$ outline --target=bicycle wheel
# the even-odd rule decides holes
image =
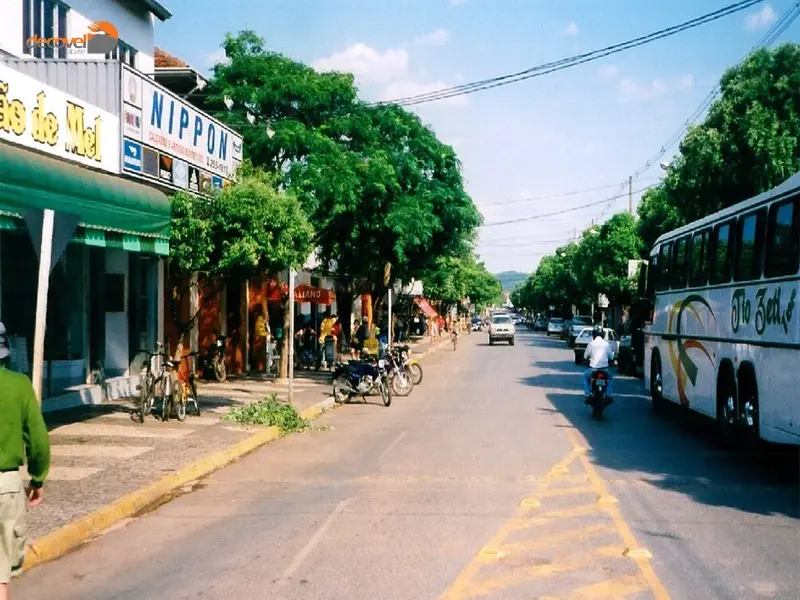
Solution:
[[[150,382],[149,374],[141,377],[141,386],[139,406],[139,422],[143,424],[146,416],[150,411],[152,406],[152,382]]]
[[[186,392],[182,385],[173,385],[172,404],[175,415],[180,423],[186,420]]]
[[[190,390],[191,398],[194,404],[195,412],[195,416],[200,416],[200,410],[196,384],[194,377],[192,376],[190,379]]]
[[[160,380],[159,389],[161,401],[161,421],[168,421],[172,412],[172,382],[168,373]]]

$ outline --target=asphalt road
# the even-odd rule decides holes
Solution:
[[[718,450],[707,423],[670,411],[664,416],[652,415],[638,379],[617,378],[614,403],[602,422],[593,421],[582,401],[580,372],[563,342],[521,332],[515,346],[488,346],[483,334],[464,337],[458,351],[441,350],[425,361],[425,379],[412,395],[385,408],[379,403],[345,405],[318,421],[330,428],[281,439],[200,483],[193,491],[112,531],[65,558],[29,572],[11,586],[15,598],[80,599],[283,598],[368,600],[461,598],[654,598],[659,599],[800,598],[800,501],[797,452],[771,450],[750,456]]]

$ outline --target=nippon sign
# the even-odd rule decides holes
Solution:
[[[123,66],[122,97],[123,133],[125,140],[153,150],[161,157],[170,158],[164,164],[179,161],[179,174],[161,178],[175,187],[198,193],[209,194],[231,182],[242,159],[242,138],[231,129],[197,109],[162,86],[130,68]]]
[[[117,174],[120,170],[119,123],[118,117],[17,71],[0,64],[0,141],[16,144],[84,165]]]
[[[88,26],[86,31],[83,35],[71,37],[45,37],[35,34],[24,41],[27,48],[46,48],[59,49],[64,48],[68,54],[90,54],[105,55],[111,53],[118,47],[119,35],[117,28],[111,23],[106,21],[95,21]]]

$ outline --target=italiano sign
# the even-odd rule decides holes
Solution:
[[[16,144],[90,167],[116,174],[120,173],[119,119],[114,115],[19,72],[0,64],[0,141]]]

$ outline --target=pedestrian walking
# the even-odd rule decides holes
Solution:
[[[25,522],[26,498],[32,508],[39,504],[43,497],[42,487],[49,471],[50,453],[48,434],[31,381],[24,375],[10,371],[8,367],[10,352],[5,326],[0,322],[0,600],[9,600],[8,584],[13,574],[17,573],[22,568],[27,540]],[[19,470],[26,458],[31,479],[29,485],[25,487]]]

